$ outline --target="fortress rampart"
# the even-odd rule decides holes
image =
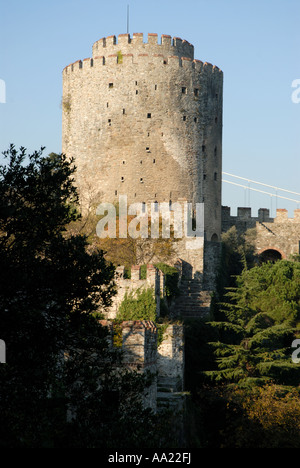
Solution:
[[[116,268],[115,280],[117,287],[117,294],[113,297],[111,306],[103,312],[106,318],[111,320],[117,318],[117,316],[120,305],[127,294],[133,293],[139,290],[151,288],[153,290],[153,294],[156,300],[156,314],[158,318],[160,315],[160,298],[165,296],[165,277],[162,271],[151,265],[147,265],[146,275],[145,279],[141,279],[141,265],[131,265],[131,278],[125,278],[125,266],[120,266]]]
[[[194,47],[185,40],[162,35],[160,45],[156,34],[148,34],[148,41],[144,43],[142,34],[125,35],[102,38],[94,44],[92,58],[81,60],[67,66],[63,71],[63,152],[70,157],[74,157],[77,168],[77,182],[83,206],[88,198],[96,203],[117,201],[120,195],[127,195],[128,203],[146,202],[150,200],[174,202],[181,198],[185,198],[194,204],[200,202],[205,202],[205,231],[209,240],[215,233],[219,238],[221,231],[222,114],[223,74],[219,68],[211,64],[194,59]]]
[[[300,209],[295,209],[293,218],[288,218],[288,211],[285,209],[277,209],[275,218],[270,217],[269,210],[264,208],[258,210],[258,217],[251,217],[251,208],[237,208],[237,216],[231,216],[229,207],[222,207],[222,228],[223,232],[227,231],[234,225],[240,234],[244,233],[249,229],[255,229],[256,233],[255,244],[255,253],[268,259],[279,258],[287,258],[291,255],[300,254]]]
[[[121,34],[117,37],[114,35],[104,38],[102,38],[94,43],[93,48],[93,56],[102,55],[109,55],[117,52],[121,47],[124,53],[129,53],[133,50],[139,53],[160,53],[165,56],[177,55],[180,57],[187,57],[193,59],[194,57],[194,46],[187,41],[177,37],[173,38],[169,35],[162,34],[161,38],[161,42],[159,43],[157,34],[153,33],[149,33],[146,42],[144,42],[144,37],[143,33],[133,33],[132,39],[129,34]]]

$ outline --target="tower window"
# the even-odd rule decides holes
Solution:
[[[124,177],[122,175],[121,180],[121,182],[124,182]]]
[[[125,165],[126,161],[124,160],[123,159],[122,164]]]
[[[214,179],[216,182],[217,178],[217,172],[215,172],[214,175]]]
[[[215,117],[215,123],[217,123],[218,119],[219,118]]]
[[[115,195],[117,195],[117,190],[115,190]]]
[[[110,127],[111,125],[111,119],[108,119],[108,123]]]
[[[150,153],[150,147],[146,147],[146,151]]]
[[[182,94],[187,94],[187,88],[186,87],[182,87]]]
[[[111,89],[112,87],[113,89],[113,83],[109,83],[108,87]]]
[[[195,88],[194,91],[194,95],[197,96],[199,95],[199,89]]]
[[[143,178],[140,178],[140,183],[143,183]]]
[[[125,109],[123,109],[123,114],[125,114]]]
[[[184,114],[183,119],[183,121],[186,121],[186,116]]]
[[[217,154],[217,147],[215,147],[214,150],[214,155],[216,158]]]
[[[153,159],[153,164],[155,164],[155,159]]]
[[[206,174],[203,174],[203,180],[206,180]]]
[[[151,118],[151,113],[147,113],[147,118]]]
[[[204,146],[206,145],[202,145],[202,152],[205,152],[206,147]]]
[[[155,84],[155,90],[157,90],[157,84]]]
[[[136,94],[138,94],[138,90],[136,90]]]
[[[194,119],[195,124],[196,123],[197,123],[198,120],[196,116]]]
[[[136,80],[135,83],[136,87],[138,83]]]

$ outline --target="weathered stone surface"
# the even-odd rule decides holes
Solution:
[[[295,209],[293,218],[288,218],[288,213],[286,209],[277,209],[275,218],[270,218],[268,209],[262,209],[258,210],[258,217],[251,217],[251,208],[238,208],[237,216],[230,216],[230,207],[222,207],[222,229],[224,233],[233,226],[236,226],[238,232],[243,233],[250,229],[255,229],[256,236],[254,244],[255,246],[255,253],[261,256],[270,254],[272,259],[272,253],[278,253],[278,258],[287,258],[291,255],[299,254],[300,230],[300,209]]]
[[[132,38],[128,35],[112,36],[101,39],[93,45],[93,58],[77,61],[63,69],[63,93],[62,150],[70,157],[74,157],[77,168],[77,181],[83,201],[92,198],[96,203],[117,201],[120,194],[127,195],[129,203],[155,200],[160,202],[184,198],[192,203],[205,202],[205,231],[208,241],[215,235],[219,240],[221,232],[222,91],[224,74],[218,67],[194,59],[193,46],[184,40],[163,35],[159,45],[156,35],[151,34],[144,44],[142,35],[134,34]]]

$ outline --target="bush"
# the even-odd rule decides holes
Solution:
[[[139,289],[135,292],[126,293],[124,298],[120,306],[118,314],[117,319],[125,321],[128,320],[147,320],[156,321],[156,303],[154,295],[152,288],[143,289]]]

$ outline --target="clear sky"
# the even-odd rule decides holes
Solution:
[[[0,15],[0,153],[8,148],[10,143],[25,147],[30,151],[46,146],[45,153],[61,152],[61,122],[62,70],[67,64],[92,56],[92,44],[103,36],[127,33],[127,5],[129,5],[129,33],[143,32],[145,41],[148,33],[167,34],[185,39],[194,45],[196,59],[211,62],[224,71],[223,119],[223,171],[234,175],[300,193],[300,103],[292,102],[292,93],[300,98],[292,84],[296,79],[300,90],[300,0],[149,0],[51,0],[1,0]],[[223,182],[222,205],[232,206],[231,211],[235,215],[237,206],[252,206],[252,215],[256,215],[259,207],[271,208],[273,216],[276,208],[288,208],[290,217],[300,204],[251,191]],[[248,182],[223,175],[224,179],[248,186]],[[277,195],[300,200],[300,196],[278,191]],[[250,183],[250,187],[276,193],[269,188]]]

